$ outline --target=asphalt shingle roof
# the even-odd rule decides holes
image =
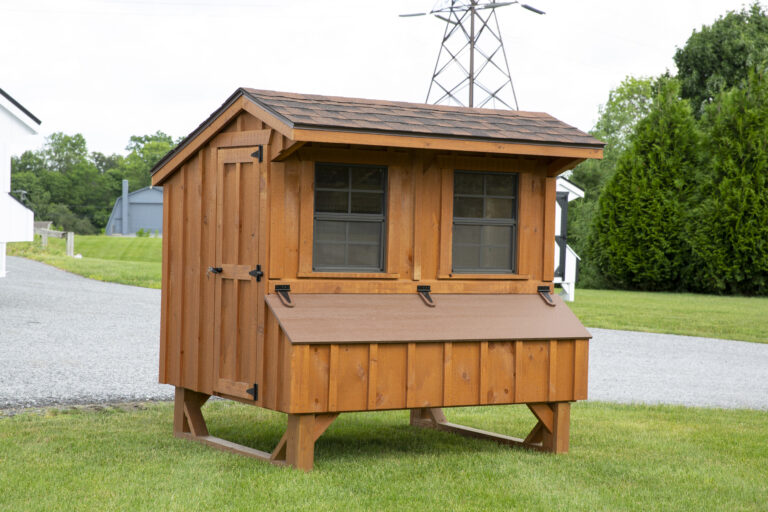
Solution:
[[[321,129],[347,131],[365,131],[406,135],[479,139],[526,143],[602,147],[603,143],[578,129],[560,121],[545,113],[443,106],[398,102],[288,93],[244,88],[245,95],[293,128]]]

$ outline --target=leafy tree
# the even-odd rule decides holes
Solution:
[[[81,134],[77,134],[70,136],[60,132],[55,132],[47,138],[46,143],[41,155],[44,159],[47,171],[65,173],[76,166],[88,162],[88,153],[86,141]]]
[[[719,95],[714,103],[708,106],[702,119],[710,151],[708,180],[702,186],[702,203],[695,218],[693,240],[694,260],[689,287],[701,291],[767,295],[768,291],[768,70],[762,69],[752,73],[743,89],[734,88]]]
[[[133,190],[149,186],[151,181],[150,171],[159,160],[175,146],[174,138],[158,130],[155,134],[140,136],[131,136],[130,142],[126,148],[129,153],[124,159],[121,166],[125,179],[129,179],[129,188]]]
[[[662,77],[654,83],[654,95],[649,114],[636,124],[629,147],[618,159],[616,171],[600,196],[587,254],[610,284],[617,287],[650,290],[675,290],[681,288],[684,271],[690,260],[689,242],[684,233],[691,201],[696,189],[696,173],[698,168],[700,135],[688,101],[679,97],[679,84],[674,78]]]
[[[678,49],[674,57],[682,87],[682,97],[690,99],[696,114],[701,115],[705,104],[713,100],[719,92],[740,84],[746,79],[750,68],[764,61],[768,55],[768,17],[759,3],[755,2],[750,7],[739,12],[731,11],[717,19],[711,26],[703,26],[700,31],[694,31],[683,48]]]
[[[589,160],[576,167],[568,179],[572,181],[585,191],[585,198],[569,203],[568,230],[568,242],[582,258],[580,265],[580,284],[587,286],[599,286],[601,282],[599,272],[591,263],[590,259],[585,257],[589,235],[597,208],[597,201],[605,184],[614,173],[617,161],[628,145],[634,128],[638,121],[648,114],[652,101],[651,78],[628,76],[621,84],[609,93],[608,102],[599,108],[599,118],[591,134],[606,143],[603,160]]]

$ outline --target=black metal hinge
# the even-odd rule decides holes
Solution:
[[[258,149],[258,150],[252,153],[250,157],[257,158],[258,158],[258,162],[262,164],[263,158],[263,146],[259,144]]]
[[[555,307],[556,305],[553,299],[550,294],[550,286],[538,286],[537,291],[540,296],[548,306]]]
[[[417,292],[426,305],[430,307],[435,307],[436,305],[433,298],[431,296],[431,285],[417,285]]]
[[[247,389],[246,392],[247,393],[253,396],[254,401],[258,400],[258,384],[254,383],[252,388]]]
[[[290,285],[284,284],[276,284],[275,287],[275,291],[284,306],[293,308],[296,304],[290,294],[291,289]]]
[[[256,265],[255,269],[249,272],[249,275],[256,278],[257,282],[260,282],[264,274],[261,268],[261,265]]]

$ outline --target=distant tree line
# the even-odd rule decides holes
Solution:
[[[50,220],[60,229],[83,234],[96,234],[105,227],[116,199],[121,193],[123,179],[128,179],[130,191],[148,186],[150,182],[150,169],[177,143],[170,136],[159,131],[154,134],[130,137],[126,156],[115,154],[109,155],[88,151],[85,138],[80,134],[70,135],[55,133],[48,137],[42,149],[26,152],[12,159],[11,189],[14,196],[34,211],[36,220]]]
[[[582,257],[581,285],[630,289],[768,295],[768,17],[757,2],[741,12],[730,12],[694,33],[674,57],[679,74],[648,78],[629,78],[611,92],[592,134],[605,142],[604,160],[586,162],[575,169],[570,179],[586,190],[585,198],[574,204],[569,221],[569,242]]]

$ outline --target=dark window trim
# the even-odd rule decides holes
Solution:
[[[453,193],[454,200],[457,195],[455,190],[456,174],[460,173],[469,174],[514,176],[515,180],[514,211],[514,218],[510,219],[467,217],[460,217],[452,216],[451,271],[455,274],[516,274],[518,266],[518,242],[519,232],[518,225],[520,202],[519,173],[455,169],[453,175],[454,188]],[[454,248],[457,244],[453,237],[456,224],[461,225],[486,226],[512,226],[512,238],[510,248],[510,258],[511,268],[455,268]],[[462,197],[491,198],[510,198],[506,195],[487,194],[486,180],[483,179],[483,194],[457,194]],[[507,247],[499,244],[485,244],[477,247]],[[486,212],[486,201],[483,200],[483,216]],[[476,244],[458,244],[466,246],[476,246]]]
[[[316,187],[313,194],[313,233],[312,256],[312,272],[344,273],[386,273],[386,250],[387,232],[388,172],[387,166],[370,164],[351,164],[336,162],[316,162],[314,171],[316,179],[318,169],[323,166],[343,166],[349,170],[348,208],[351,209],[351,194],[354,192],[376,194],[382,194],[382,214],[345,213],[335,212],[317,212],[315,204],[317,191],[339,191],[339,189]],[[379,249],[380,267],[341,265],[329,265],[317,266],[316,261],[317,239],[314,235],[317,231],[317,221],[368,222],[381,222]],[[352,188],[351,174],[355,168],[368,169],[380,169],[383,173],[383,192]],[[347,224],[347,234],[344,242],[322,242],[331,245],[336,244],[348,246],[349,224]],[[376,242],[357,242],[353,245],[376,245]]]

